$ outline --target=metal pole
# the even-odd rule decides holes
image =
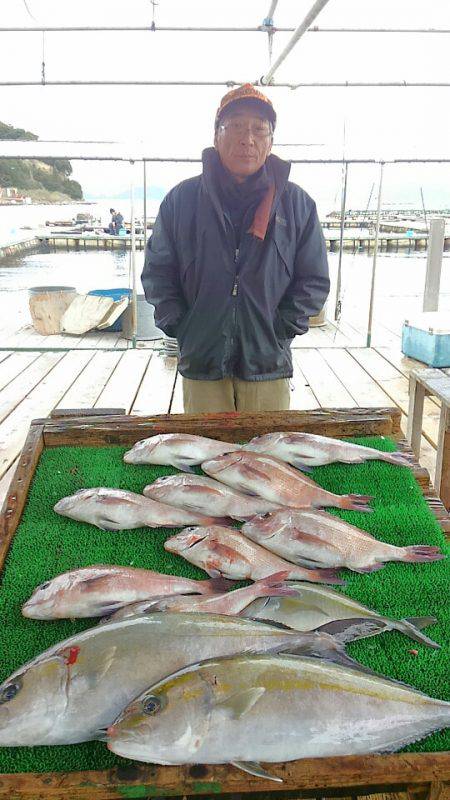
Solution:
[[[272,0],[269,10],[264,20],[263,25],[266,26],[273,26],[273,18],[276,7],[278,3],[278,0]]]
[[[382,190],[384,162],[381,162],[380,167],[380,173],[377,210],[376,225],[374,248],[372,270],[371,286],[368,324],[366,346],[371,347],[374,296],[376,271],[379,233]]]
[[[146,161],[144,158],[143,163],[143,225],[144,223],[143,234],[144,238],[143,243],[144,251],[145,251],[147,235],[147,190],[146,167]]]
[[[175,80],[98,80],[45,80],[45,86],[150,86],[222,86],[230,88],[237,87],[246,82],[245,80],[219,80],[215,81]],[[450,82],[441,81],[423,82],[392,81],[382,82],[347,81],[341,82],[327,81],[325,82],[307,82],[299,83],[279,82],[269,84],[274,88],[304,89],[315,88],[396,88],[450,88]],[[42,80],[34,81],[8,80],[10,81],[0,81],[0,86],[42,86]],[[264,76],[259,81],[253,82],[253,86],[268,82]]]
[[[347,162],[343,165],[342,176],[343,180],[342,184],[341,197],[340,242],[336,292],[335,314],[334,319],[339,320],[341,313],[341,287],[342,265],[343,243],[345,223],[345,213],[347,186],[348,164]]]
[[[439,298],[441,274],[444,243],[445,231],[445,219],[441,218],[431,220],[428,244],[427,264],[423,302],[423,312],[437,311],[439,306]]]
[[[295,45],[329,0],[315,0],[314,4],[294,33],[290,40],[278,58],[266,74],[261,79],[261,84],[268,84],[271,80],[276,71],[289,54]]]
[[[47,27],[38,26],[30,27],[0,27],[0,33],[14,32],[21,33],[46,32],[50,33],[79,32],[146,32],[150,30],[149,26],[68,26],[59,27],[53,26]],[[431,34],[450,34],[450,28],[439,29],[435,28],[332,28],[315,26],[308,29],[307,33],[395,33],[416,34],[420,33]],[[155,25],[154,32],[184,32],[188,33],[197,32],[221,32],[240,32],[244,33],[255,32],[264,32],[264,26],[252,27],[213,27],[209,26],[195,27],[161,26]],[[274,32],[294,33],[296,29],[292,27],[275,27]]]
[[[422,187],[420,187],[421,198],[423,211],[424,213],[424,217],[427,233],[429,232],[429,228],[427,218],[424,196]]]
[[[134,161],[130,161],[131,167],[130,195],[131,207],[131,262],[132,284],[132,348],[136,348],[137,320],[137,294],[136,271],[136,251],[135,228],[134,192]]]

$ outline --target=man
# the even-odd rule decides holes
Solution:
[[[119,235],[119,232],[121,228],[123,228],[124,219],[123,216],[120,211],[116,211],[114,217],[114,221],[116,234]]]
[[[309,319],[322,308],[329,291],[329,277],[325,244],[314,202],[300,187],[288,181],[290,164],[271,154],[276,115],[270,100],[252,85],[246,84],[224,95],[216,115],[214,146],[203,151],[203,174],[176,185],[162,201],[152,236],[147,244],[142,281],[147,301],[155,305],[155,323],[169,336],[177,338],[180,351],[179,370],[183,378],[184,410],[189,413],[243,410],[283,410],[289,408],[289,380],[292,376],[291,340],[308,330]]]
[[[109,233],[114,235],[118,235],[120,230],[123,226],[123,215],[118,210],[116,213],[115,209],[111,208],[110,211],[111,217],[111,221],[109,225]]]
[[[112,208],[110,208],[110,212],[111,218],[108,229],[110,234],[114,235],[116,234],[115,217],[115,210]]]

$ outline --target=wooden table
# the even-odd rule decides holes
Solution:
[[[450,370],[441,370],[433,368],[411,370],[410,376],[410,388],[407,436],[413,451],[418,459],[420,455],[420,443],[422,427],[422,420],[425,396],[430,395],[434,396],[441,401],[441,407],[437,449],[435,488],[445,507],[450,511]]]
[[[141,764],[118,766],[108,770],[68,772],[0,774],[0,798],[31,800],[115,800],[177,796],[203,796],[232,794],[235,799],[241,795],[282,792],[295,790],[295,798],[372,795],[376,792],[403,792],[406,800],[450,800],[450,753],[408,753],[305,759],[271,766],[284,782],[280,784],[254,777],[225,765],[164,766]],[[65,411],[50,418],[33,421],[0,516],[0,570],[20,520],[31,481],[42,452],[49,447],[78,445],[95,446],[133,445],[138,440],[157,433],[187,432],[236,442],[269,431],[301,430],[335,437],[377,435],[389,436],[397,440],[398,448],[409,452],[408,446],[401,438],[401,411],[396,408],[353,408],[349,409],[324,409],[306,412],[229,413],[198,415],[168,415],[141,417],[117,414],[118,409]],[[450,530],[450,518],[430,484],[428,472],[417,463],[412,465],[414,475],[432,511],[445,532]]]

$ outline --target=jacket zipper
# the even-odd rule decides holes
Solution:
[[[234,285],[233,286],[232,292],[232,296],[236,297],[238,293],[238,275],[239,274],[235,273]],[[239,249],[238,247],[235,251],[234,262],[236,264],[238,260],[239,254]]]
[[[231,369],[233,368],[232,363],[235,341],[237,321],[237,299],[233,302],[233,330],[230,342],[230,363]],[[238,285],[239,277],[237,271],[235,272],[233,288],[231,294],[232,298],[237,298],[238,295]],[[236,266],[239,256],[239,248],[236,248],[234,255],[234,263]]]

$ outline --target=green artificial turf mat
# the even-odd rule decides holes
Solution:
[[[6,561],[0,595],[0,681],[4,680],[21,665],[55,643],[91,626],[92,620],[35,621],[22,618],[21,608],[36,586],[64,571],[97,563],[112,563],[152,569],[193,578],[206,578],[205,573],[178,556],[165,552],[164,540],[175,533],[173,529],[142,529],[120,532],[104,532],[93,526],[56,515],[52,506],[62,497],[86,487],[107,486],[141,492],[144,486],[160,476],[177,472],[171,467],[125,465],[121,459],[126,448],[57,447],[44,450],[36,470],[22,518]],[[391,563],[378,572],[365,575],[342,571],[347,581],[345,593],[386,615],[396,618],[434,615],[439,622],[424,631],[443,646],[440,650],[432,650],[394,631],[348,645],[348,651],[353,657],[384,675],[403,681],[435,697],[450,699],[448,680],[449,646],[448,560],[426,564]],[[377,461],[358,465],[336,464],[313,469],[312,476],[322,487],[339,494],[350,493],[372,494],[374,513],[334,510],[336,514],[387,542],[399,545],[434,544],[449,552],[442,532],[409,469]],[[65,771],[108,768],[126,762],[108,751],[102,742],[91,742],[79,745],[26,748],[0,748],[0,772],[43,771]],[[450,748],[450,730],[437,733],[405,749],[409,751],[442,751]],[[396,450],[393,441],[380,437],[351,438],[351,441],[383,450]]]

